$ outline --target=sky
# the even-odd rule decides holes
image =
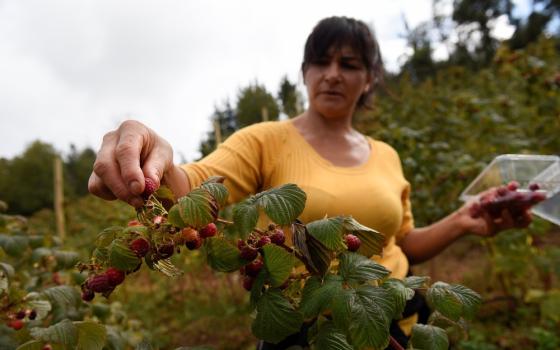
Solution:
[[[216,106],[221,106],[227,100],[235,103],[239,89],[256,82],[264,85],[271,93],[276,94],[281,78],[286,75],[301,91],[305,91],[299,71],[305,40],[315,24],[322,18],[334,15],[344,15],[363,20],[375,29],[388,71],[396,71],[406,52],[403,18],[413,27],[432,16],[431,0],[281,0],[239,0],[0,0],[0,157],[11,158],[22,153],[27,145],[36,140],[50,143],[63,154],[67,154],[72,143],[79,149],[90,147],[97,151],[105,133],[115,129],[124,120],[135,119],[152,128],[174,147],[176,162],[199,158],[198,145],[211,129],[210,117]],[[501,36],[512,32],[505,22],[499,25]],[[445,56],[445,52],[436,50],[436,54]]]

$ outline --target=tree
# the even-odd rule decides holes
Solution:
[[[281,81],[278,96],[282,108],[282,112],[291,118],[296,116],[303,112],[304,108],[303,103],[303,97],[301,93],[296,89],[296,84],[292,84],[289,80],[287,76],[284,76]]]
[[[223,107],[215,106],[211,119],[213,126],[213,130],[207,134],[207,138],[203,140],[199,148],[199,150],[203,157],[209,154],[217,147],[216,132],[215,128],[219,126],[219,131],[222,141],[224,140],[232,134],[238,129],[237,125],[236,114],[229,101],[226,101]]]
[[[87,148],[79,152],[73,143],[70,147],[70,153],[64,164],[65,187],[69,195],[79,197],[88,194],[87,184],[91,173],[93,164],[96,158],[96,153],[91,148]]]
[[[255,82],[255,83],[239,91],[236,112],[237,126],[240,128],[259,122],[263,121],[263,111],[266,110],[268,120],[278,120],[279,114],[279,107],[274,97],[268,92],[264,86]]]

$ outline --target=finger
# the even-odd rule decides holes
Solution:
[[[93,172],[92,173],[88,181],[88,191],[94,195],[106,200],[115,200],[116,196],[105,186],[99,177]]]
[[[505,230],[510,228],[515,227],[515,222],[510,211],[507,209],[503,209],[500,217],[497,221],[497,225],[498,231]]]
[[[173,164],[173,155],[171,147],[164,140],[160,139],[160,141],[157,145],[144,161],[143,168],[142,168],[145,176],[154,180],[159,187],[162,177],[163,179],[164,174]]]
[[[115,158],[118,165],[121,178],[128,191],[132,194],[137,195],[141,194],[144,188],[144,175],[141,168],[141,153],[144,152],[150,155],[150,136],[147,128],[139,123],[131,121],[125,121],[119,128],[119,137],[115,149]]]
[[[525,211],[523,214],[515,218],[515,227],[521,228],[525,228],[529,226],[531,224],[532,220],[532,215],[529,211]]]

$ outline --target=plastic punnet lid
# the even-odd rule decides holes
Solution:
[[[531,208],[533,213],[560,226],[560,157],[552,155],[535,155],[513,154],[504,154],[496,157],[475,179],[460,195],[460,199],[464,201],[474,198],[480,193],[492,187],[504,185],[512,181],[519,182],[519,191],[529,191],[530,184],[538,184],[541,191],[545,192],[548,199]]]

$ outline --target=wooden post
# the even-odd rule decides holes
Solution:
[[[54,208],[56,221],[56,225],[57,233],[62,242],[64,241],[65,235],[65,227],[64,204],[64,192],[63,175],[62,162],[59,157],[55,157],[54,162]]]
[[[215,119],[213,122],[214,128],[215,138],[216,144],[216,148],[222,143],[221,126],[219,120]]]
[[[263,106],[261,110],[262,121],[267,121],[269,120],[268,115],[268,110],[266,106]]]

